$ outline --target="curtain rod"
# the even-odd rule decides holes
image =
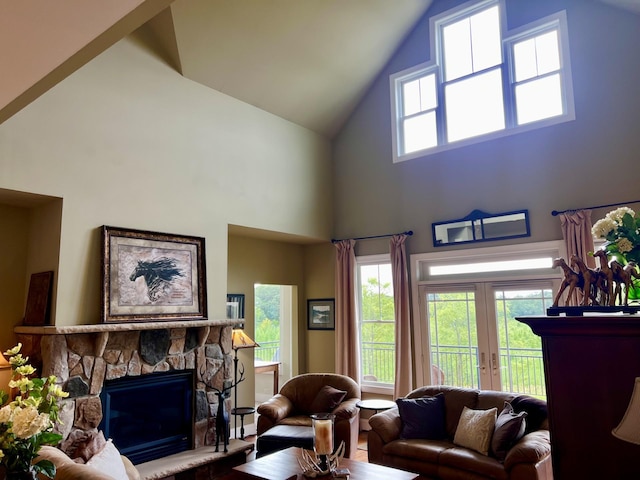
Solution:
[[[559,211],[553,210],[551,213],[552,216],[556,216],[562,213],[580,210],[587,209],[595,209],[608,207],[619,206],[635,203],[640,203],[640,200],[633,200],[635,201],[621,202],[608,204],[588,207],[579,208],[575,209],[570,209]]]
[[[390,237],[398,234],[394,233],[392,234],[388,234],[372,236],[359,237],[355,238],[351,238],[350,240],[360,240],[374,239],[381,238]],[[413,231],[409,230],[409,231],[402,232],[399,234],[405,234],[403,235],[411,236],[413,235]],[[330,242],[335,243],[339,242],[343,240],[348,240],[350,239],[332,239]]]

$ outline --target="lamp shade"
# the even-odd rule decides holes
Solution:
[[[236,350],[244,348],[254,348],[259,347],[259,344],[252,340],[241,328],[237,328],[232,330],[232,349]]]
[[[634,387],[630,401],[624,416],[618,426],[612,430],[612,434],[621,440],[640,445],[640,377],[636,377]]]

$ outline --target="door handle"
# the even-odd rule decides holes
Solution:
[[[498,367],[497,356],[494,352],[492,355],[492,366],[493,374],[496,375],[498,374]]]
[[[480,369],[483,374],[486,373],[486,356],[484,352],[481,352],[481,356]]]

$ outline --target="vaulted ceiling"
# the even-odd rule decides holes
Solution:
[[[122,38],[140,27],[172,66],[186,77],[331,138],[341,127],[376,76],[431,4],[432,0],[113,0],[106,2],[79,0],[60,0],[56,2],[0,0],[0,64],[4,73],[0,77],[0,124],[67,76]],[[587,0],[599,1],[640,13],[640,0]]]

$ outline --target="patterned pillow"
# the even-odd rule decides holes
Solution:
[[[484,455],[488,455],[490,445],[497,417],[497,408],[493,408],[488,410],[473,410],[465,406],[461,415],[455,434],[453,443],[459,446],[466,447]]]

